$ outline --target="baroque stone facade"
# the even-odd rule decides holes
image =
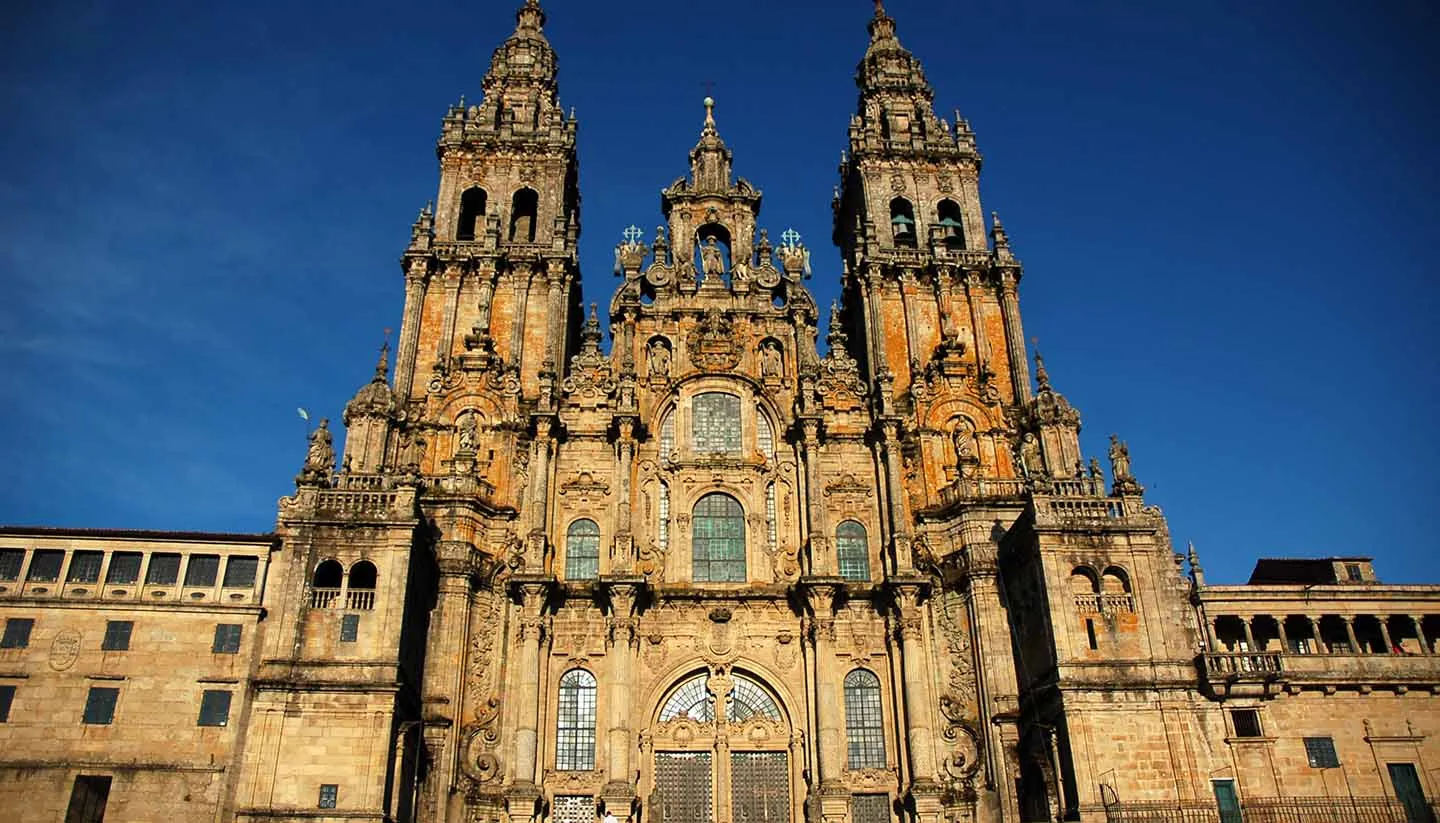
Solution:
[[[577,251],[580,223],[575,117],[561,109],[544,11],[527,0],[484,78],[482,102],[448,110],[439,143],[439,197],[416,219],[403,260],[405,294],[399,343],[345,408],[342,453],[322,421],[272,534],[246,538],[11,530],[0,533],[0,617],[35,621],[25,644],[0,650],[9,747],[0,758],[0,808],[38,809],[33,820],[104,820],[578,822],[609,813],[620,823],[965,823],[1036,820],[1323,820],[1428,819],[1435,786],[1440,587],[1383,587],[1362,559],[1299,567],[1262,563],[1251,586],[1207,586],[1197,554],[1176,554],[1161,511],[1145,502],[1126,444],[1112,437],[1107,472],[1079,449],[1080,416],[1026,352],[1017,291],[1024,271],[998,218],[986,220],[979,196],[980,154],[968,123],[937,118],[927,77],[877,2],[833,211],[843,299],[825,318],[806,287],[811,252],[793,231],[773,238],[760,220],[761,191],[736,173],[711,99],[685,174],[662,192],[663,222],[653,233],[631,228],[616,247],[607,349],[596,307],[582,308]],[[81,691],[115,683],[120,709],[102,723]],[[150,632],[122,651],[103,649],[121,616]],[[133,542],[147,546],[132,578],[105,569]],[[220,624],[241,624],[237,651],[222,653]],[[174,575],[149,575],[158,554],[177,555]],[[213,691],[231,694],[220,726]]]

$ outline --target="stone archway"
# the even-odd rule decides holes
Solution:
[[[645,741],[647,823],[787,823],[798,818],[796,792],[799,739],[791,732],[793,727],[775,692],[756,676],[718,667],[683,676],[666,692],[653,716]]]

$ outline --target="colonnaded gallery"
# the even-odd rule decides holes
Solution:
[[[685,174],[664,190],[658,231],[629,230],[615,250],[620,285],[605,307],[614,340],[605,346],[596,310],[581,307],[576,119],[561,109],[544,11],[528,0],[484,77],[482,103],[451,107],[441,125],[437,205],[420,213],[403,256],[404,311],[398,343],[344,408],[342,449],[321,421],[272,535],[17,528],[0,531],[0,820],[79,823],[392,821],[442,823],[715,823],[978,823],[994,821],[1433,821],[1440,790],[1440,586],[1381,585],[1368,559],[1260,560],[1248,585],[1208,585],[1196,552],[1176,553],[1160,511],[1146,502],[1124,441],[1111,437],[1107,469],[1079,450],[1080,417],[1026,346],[1017,294],[1023,270],[998,219],[986,220],[979,193],[980,154],[968,122],[936,117],[931,85],[878,4],[856,78],[860,93],[832,211],[841,303],[825,314],[805,288],[810,253],[792,231],[776,235],[759,222],[761,191],[735,173],[710,100]]]

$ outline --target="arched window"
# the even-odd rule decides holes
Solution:
[[[1131,585],[1127,574],[1122,568],[1111,566],[1105,569],[1101,579],[1101,591],[1106,594],[1123,594],[1131,592]]]
[[[836,547],[840,576],[846,580],[857,581],[868,581],[870,577],[868,561],[869,557],[867,533],[862,524],[851,519],[840,524],[836,530]]]
[[[956,202],[947,199],[940,202],[937,210],[938,224],[941,229],[941,238],[947,248],[956,249],[962,249],[966,248],[962,217],[962,213],[959,206]]]
[[[759,451],[769,460],[773,460],[775,456],[775,440],[773,428],[767,416],[761,411],[757,409],[756,413],[757,435],[757,443]]]
[[[744,582],[746,578],[745,533],[744,513],[739,503],[728,495],[716,493],[705,496],[696,504],[692,518],[693,580],[697,582]]]
[[[741,453],[741,426],[740,397],[725,393],[712,392],[696,395],[692,403],[692,446],[695,453],[714,453],[737,454]]]
[[[598,578],[599,554],[599,527],[594,521],[587,519],[580,519],[571,524],[567,532],[565,578],[569,580],[592,580]]]
[[[376,567],[370,562],[362,560],[356,563],[350,568],[346,598],[346,608],[353,609],[369,610],[374,608],[376,599],[375,590],[378,576]]]
[[[333,559],[327,559],[317,567],[312,580],[312,587],[318,589],[339,589],[343,586],[344,570],[340,563]]]
[[[844,681],[848,758],[848,769],[884,768],[886,764],[884,733],[879,679],[872,673],[863,669],[857,669],[848,674]]]
[[[562,771],[589,771],[595,768],[596,680],[592,674],[582,669],[575,669],[565,673],[560,680],[558,702],[556,752],[556,769]]]
[[[487,202],[487,193],[481,188],[475,187],[467,190],[462,194],[459,218],[456,231],[456,239],[460,241],[473,241],[482,233],[483,229],[481,222],[485,214]]]
[[[672,692],[661,711],[659,719],[663,722],[684,718],[699,722],[709,722],[715,718],[714,698],[708,690],[708,675],[700,674],[685,681]],[[727,719],[732,722],[742,722],[752,717],[762,717],[772,720],[783,720],[779,706],[769,692],[757,682],[742,674],[733,674],[734,687],[727,697]]]
[[[909,201],[903,198],[896,198],[890,203],[892,234],[896,247],[917,248],[916,232],[916,224],[913,207]]]
[[[509,238],[511,242],[530,243],[535,242],[538,214],[538,195],[534,190],[526,188],[516,192],[512,204]]]

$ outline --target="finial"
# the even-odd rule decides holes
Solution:
[[[375,369],[375,380],[383,382],[387,379],[388,371],[388,354],[390,349],[388,337],[390,329],[386,329],[386,338],[380,349],[380,356]]]
[[[875,17],[884,17],[886,14],[883,0],[874,0],[875,12]]]
[[[598,328],[599,324],[598,315],[598,309],[597,304],[592,302],[590,305],[590,309],[588,323],[592,326]]]
[[[1036,377],[1039,387],[1042,392],[1051,390],[1050,380],[1047,370],[1045,369],[1043,357],[1037,348],[1035,353],[1036,371]]]
[[[707,131],[712,131],[716,129],[716,122],[714,116],[715,101],[713,97],[707,96],[703,101],[706,111],[705,127]]]

